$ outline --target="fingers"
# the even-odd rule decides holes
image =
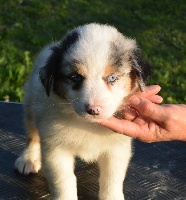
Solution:
[[[162,102],[163,100],[164,99],[160,96],[156,94],[161,90],[161,87],[158,85],[153,85],[151,86],[146,86],[145,91],[143,92],[138,91],[136,94],[138,96],[145,97],[154,103],[157,103],[158,104]]]
[[[138,96],[144,97],[151,101],[152,102],[158,104],[162,103],[163,99],[161,96],[157,95],[157,94],[161,89],[162,88],[158,85],[153,85],[151,86],[146,86],[145,91],[143,92],[138,91],[136,94]],[[137,111],[129,106],[130,107],[125,108],[123,111],[123,115],[125,119],[132,121],[139,115]]]
[[[131,121],[133,121],[138,115],[137,111],[131,107],[129,107],[123,111],[124,120],[125,119]]]
[[[128,107],[128,108],[123,110],[123,115],[125,119],[132,121],[138,116],[138,112],[133,108],[129,106]],[[163,98],[157,95],[155,95],[148,98],[148,100],[149,100],[153,103],[160,104],[163,100]]]
[[[154,103],[158,104],[162,103],[163,99],[161,96],[157,95],[155,95],[147,97],[147,99]]]
[[[140,132],[139,127],[138,125],[134,123],[127,120],[121,119],[123,120],[118,119],[114,117],[104,120],[101,121],[100,124],[107,127],[108,128],[116,132],[127,135],[131,137],[135,138],[137,137],[137,133],[139,133]]]
[[[145,91],[143,92],[139,91],[135,94],[143,97],[146,97],[154,95],[158,93],[161,89],[162,88],[158,85],[150,85],[152,86],[147,86],[145,87]]]
[[[142,97],[139,97],[135,95],[130,98],[130,104],[139,114],[143,116],[148,117],[148,118],[161,123],[167,118],[166,107],[161,106],[153,103],[147,99]]]

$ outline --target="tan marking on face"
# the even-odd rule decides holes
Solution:
[[[131,89],[132,91],[135,87],[136,89],[137,83],[137,79],[136,75],[134,71],[131,71],[130,75],[131,83]]]
[[[130,76],[127,77],[127,82],[126,80],[127,84],[127,88],[126,86],[129,95],[124,99],[127,100],[139,90],[138,83],[137,84],[137,79],[136,75],[134,71],[132,71],[130,75]]]
[[[125,79],[125,87],[127,88],[125,88],[128,94],[130,94],[132,90],[134,82],[132,82],[136,80],[133,80],[130,76],[126,76]]]
[[[108,65],[105,69],[104,73],[104,77],[106,77],[116,72],[117,68],[116,66]]]
[[[81,65],[76,65],[76,67],[75,67],[78,74],[82,75],[84,78],[86,76],[86,72],[85,68]]]

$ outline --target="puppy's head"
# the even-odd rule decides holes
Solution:
[[[144,83],[148,77],[150,72],[150,66],[142,59],[138,48],[135,41],[124,36],[113,27],[105,25],[91,24],[78,27],[67,33],[67,35],[58,43],[51,48],[52,52],[45,66],[40,69],[40,78],[48,96],[53,94],[57,95],[61,98],[70,101],[74,108],[77,114],[91,120],[97,120],[110,117],[120,110],[122,104],[126,101],[128,96],[133,92],[139,88],[143,91],[144,89]]]

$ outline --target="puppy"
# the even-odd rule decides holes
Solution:
[[[74,159],[76,156],[87,162],[97,162],[100,170],[99,187],[99,200],[124,200],[123,187],[123,183],[127,169],[131,156],[131,138],[114,132],[98,124],[101,119],[105,119],[114,116],[119,117],[122,110],[127,103],[128,97],[140,88],[143,92],[145,80],[149,77],[150,68],[148,64],[141,59],[139,50],[135,41],[124,36],[113,27],[105,25],[100,25],[94,23],[78,27],[67,33],[61,41],[49,45],[42,50],[35,61],[35,66],[25,87],[25,100],[24,104],[25,112],[25,121],[28,138],[27,146],[20,157],[15,161],[15,168],[22,174],[37,173],[41,167],[41,163],[48,181],[51,193],[52,199],[57,200],[78,200],[77,194],[76,179],[74,172]]]

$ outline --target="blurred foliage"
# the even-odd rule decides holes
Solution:
[[[164,98],[164,103],[184,103],[186,100],[185,90],[186,92],[186,61],[185,57],[186,53],[186,17],[185,13],[186,7],[186,0],[161,0],[157,1],[149,0],[135,0],[131,1],[125,0],[60,0],[7,0],[0,0],[0,93],[0,101],[7,95],[9,96],[11,101],[22,101],[23,93],[23,85],[29,74],[34,59],[39,50],[47,43],[61,39],[68,30],[76,26],[91,22],[95,22],[113,25],[126,35],[133,38],[136,38],[143,52],[144,57],[152,64],[154,73],[148,84],[159,84],[162,88],[161,94]]]

